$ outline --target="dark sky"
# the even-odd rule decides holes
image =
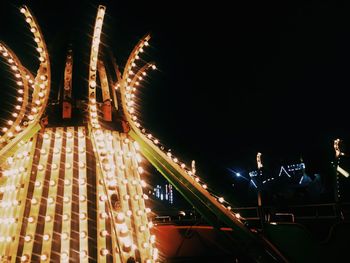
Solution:
[[[135,43],[147,32],[151,32],[152,38],[146,58],[155,61],[159,70],[151,74],[140,95],[140,118],[149,130],[182,159],[188,162],[195,158],[199,170],[204,178],[212,182],[230,182],[227,167],[246,173],[254,167],[257,150],[262,152],[266,162],[273,163],[302,156],[310,173],[321,171],[333,156],[333,139],[340,137],[346,142],[350,142],[349,108],[350,64],[350,3],[333,1],[226,1],[144,1],[140,4],[132,1],[37,1],[26,1],[42,27],[52,57],[53,69],[53,91],[57,90],[63,70],[61,66],[67,43],[72,42],[75,50],[75,66],[80,76],[75,76],[76,90],[80,92],[88,73],[83,70],[88,60],[90,43],[88,36],[91,32],[98,3],[107,5],[107,15],[105,19],[103,43],[110,48],[122,66]],[[0,39],[4,40],[24,59],[24,64],[33,69],[34,51],[28,30],[18,10],[16,1],[1,1]]]

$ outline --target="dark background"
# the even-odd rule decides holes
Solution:
[[[182,160],[189,164],[192,159],[196,160],[198,173],[215,188],[239,200],[244,200],[248,186],[236,180],[229,169],[239,172],[248,177],[248,172],[255,169],[256,152],[262,152],[266,167],[277,167],[280,163],[295,162],[303,158],[308,174],[320,173],[323,178],[331,177],[327,170],[334,155],[333,140],[339,137],[345,142],[349,141],[349,111],[350,33],[350,3],[333,1],[183,1],[144,1],[140,3],[128,1],[34,1],[25,1],[36,17],[44,34],[51,56],[53,72],[52,98],[56,98],[58,88],[62,82],[64,60],[68,44],[72,42],[74,53],[74,92],[76,98],[84,98],[87,90],[88,63],[92,30],[98,4],[105,4],[107,8],[103,31],[102,44],[113,52],[119,65],[123,66],[132,48],[145,33],[151,32],[152,38],[144,59],[156,61],[158,70],[150,75],[140,92],[139,117],[144,125]],[[18,54],[24,65],[34,72],[38,66],[34,45],[28,27],[18,9],[21,3],[16,1],[0,1],[0,39],[4,41]],[[12,89],[1,84],[0,101],[1,105],[11,104]],[[7,113],[3,110],[1,115],[2,119]]]

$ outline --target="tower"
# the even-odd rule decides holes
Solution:
[[[268,262],[271,254],[280,259],[280,254],[248,229],[223,197],[213,194],[199,176],[171,153],[164,151],[164,146],[138,122],[134,106],[135,93],[140,82],[150,69],[156,68],[153,63],[141,64],[140,55],[147,46],[151,35],[144,36],[132,51],[122,73],[114,66],[114,81],[99,54],[101,33],[106,8],[99,5],[92,38],[88,76],[88,98],[79,110],[85,114],[82,121],[75,121],[71,103],[73,67],[73,52],[68,52],[65,68],[61,112],[62,125],[52,122],[48,113],[48,105],[51,83],[50,59],[41,30],[30,10],[25,5],[20,10],[29,26],[37,47],[39,66],[35,75],[26,69],[11,49],[1,42],[0,52],[17,82],[19,96],[11,117],[0,138],[0,165],[1,169],[0,188],[0,257],[3,262],[157,262],[158,252],[152,232],[153,223],[148,219],[147,195],[143,193],[142,168],[139,164],[140,153],[151,162],[162,174],[198,211],[208,223],[219,229],[223,226],[233,229],[235,244],[254,259]],[[98,100],[97,94],[102,91],[102,102]],[[117,114],[121,108],[123,112],[121,116]],[[121,122],[118,128],[114,122]]]
[[[44,116],[47,107],[50,90],[50,63],[47,49],[38,24],[29,9],[24,6],[20,10],[29,25],[36,44],[40,63],[36,76],[32,76],[12,51],[2,42],[0,46],[1,55],[12,71],[17,82],[19,95],[13,116],[14,120],[8,120],[9,127],[4,127],[1,139],[1,172],[0,190],[1,194],[0,219],[0,262],[152,262],[157,259],[157,250],[154,246],[154,237],[151,233],[152,224],[148,219],[149,208],[146,208],[147,197],[142,190],[144,183],[140,176],[142,169],[139,165],[139,156],[136,143],[124,132],[108,129],[101,125],[103,121],[111,122],[111,97],[105,68],[98,56],[100,37],[105,10],[105,6],[99,6],[95,25],[90,58],[89,79],[88,124],[51,126]],[[73,68],[73,60],[72,51],[68,51],[65,67],[62,112],[62,119],[72,119],[72,105],[71,101]],[[97,74],[99,74],[103,98],[103,105],[98,104],[96,100]],[[146,36],[139,44],[139,49],[146,43],[150,36]]]

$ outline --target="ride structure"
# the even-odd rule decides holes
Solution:
[[[138,122],[135,109],[135,100],[138,86],[149,70],[157,68],[153,62],[142,65],[140,57],[144,49],[149,45],[150,35],[143,36],[131,53],[122,73],[114,63],[113,71],[106,69],[107,65],[100,55],[100,40],[106,7],[99,5],[93,31],[88,76],[88,97],[82,110],[86,115],[82,123],[71,125],[74,118],[72,98],[73,51],[69,50],[66,60],[62,96],[60,126],[57,121],[51,122],[48,110],[51,80],[50,57],[38,23],[29,9],[24,5],[20,10],[29,26],[37,47],[39,66],[35,75],[26,69],[12,50],[5,43],[0,43],[0,53],[5,63],[9,66],[18,87],[18,98],[12,114],[0,138],[0,165],[1,169],[0,186],[0,262],[158,262],[158,251],[152,231],[153,223],[148,219],[151,209],[147,207],[148,197],[143,191],[144,182],[141,177],[143,169],[140,165],[141,153],[174,186],[208,223],[219,231],[223,227],[231,229],[230,233],[224,233],[238,250],[257,262],[283,262],[288,261],[271,244],[246,227],[243,221],[232,211],[232,207],[222,197],[212,194],[208,187],[191,168],[174,156]],[[102,102],[98,101],[98,92],[102,93]],[[118,121],[121,125],[115,128]]]

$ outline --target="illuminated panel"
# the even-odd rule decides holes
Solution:
[[[17,249],[19,236],[16,235],[18,228],[18,223],[21,209],[20,205],[21,201],[21,192],[27,190],[21,187],[22,177],[26,177],[25,169],[27,168],[29,158],[25,158],[28,156],[28,150],[30,150],[31,142],[26,144],[12,157],[8,161],[8,165],[7,169],[3,171],[0,184],[0,193],[3,195],[0,203],[0,256],[7,259],[11,259],[11,250]]]
[[[85,127],[78,127],[78,165],[78,169],[79,177],[78,181],[79,185],[79,211],[83,214],[88,215],[87,189],[86,164],[86,146]],[[88,251],[88,219],[84,220],[80,220],[79,223],[80,239],[79,246],[79,251]],[[80,257],[80,263],[88,263],[88,257]]]
[[[6,252],[7,244],[11,242],[12,237],[10,237],[8,232],[9,224],[13,224],[14,223],[10,223],[12,211],[11,193],[15,191],[14,180],[15,175],[8,178],[2,178],[1,183],[0,192],[3,196],[1,202],[1,211],[0,216],[1,220],[0,229],[0,255],[2,256],[6,255]],[[13,170],[18,169],[19,164],[19,160],[16,158],[12,166],[11,167]]]
[[[47,258],[43,261],[50,261],[51,256],[52,236],[53,231],[54,227],[54,221],[53,219],[55,214],[57,195],[58,182],[61,159],[60,161],[61,156],[62,144],[63,128],[57,128],[54,135],[55,139],[51,167],[51,174],[49,182],[48,198],[47,199],[45,221],[44,230],[42,238],[42,248],[41,255],[45,255],[44,258]]]
[[[126,136],[125,134],[121,134],[122,142],[122,149],[124,153],[125,167],[125,173],[128,179],[127,190],[128,188],[128,193],[130,197],[131,210],[133,215],[132,220],[133,218],[133,233],[135,237],[134,239],[136,243],[137,248],[143,253],[142,245],[145,241],[143,234],[144,231],[139,231],[140,227],[147,225],[147,221],[143,223],[139,214],[140,212],[144,213],[144,206],[140,206],[139,201],[142,196],[138,194],[135,187],[138,181],[134,176],[134,169],[137,167],[132,167],[132,163],[131,161],[132,155],[129,149],[130,140]]]
[[[20,160],[20,164],[16,170],[15,180],[14,184],[17,185],[15,194],[12,199],[12,205],[15,210],[15,214],[13,216],[14,220],[14,224],[11,224],[10,227],[9,236],[13,236],[13,240],[10,244],[10,246],[7,250],[6,253],[14,262],[15,258],[11,256],[16,254],[17,250],[21,225],[23,218],[23,212],[24,206],[20,204],[26,203],[25,197],[27,193],[29,181],[28,174],[29,176],[28,169],[30,172],[30,166],[32,163],[32,155],[29,154],[34,152],[33,142],[31,141],[25,144],[23,151],[19,150],[15,157]]]
[[[113,142],[113,138],[110,133],[110,131],[106,131],[105,133],[106,145],[105,143],[107,153],[108,153],[110,163],[114,164],[113,165],[112,170],[107,172],[106,171],[105,184],[105,188],[108,194],[107,195],[109,199],[110,203],[110,208],[108,205],[106,211],[110,217],[106,221],[106,227],[105,231],[98,233],[101,235],[106,237],[107,246],[106,248],[111,251],[116,251],[116,253],[111,254],[111,256],[108,255],[108,260],[113,260],[118,262],[122,262],[122,259],[120,249],[118,246],[117,235],[117,231],[115,221],[112,219],[118,216],[117,212],[121,212],[119,202],[119,194],[117,188],[116,188],[118,183],[116,177],[117,166],[115,161],[113,157],[114,153]],[[113,259],[110,258],[113,257]]]
[[[136,211],[136,216],[139,217],[139,225],[135,231],[143,233],[138,239],[141,244],[138,245],[141,250],[141,254],[143,254],[145,258],[151,258],[151,253],[152,247],[150,229],[153,225],[148,219],[147,214],[150,212],[150,208],[146,208],[145,200],[149,197],[143,193],[141,175],[139,174],[143,171],[139,165],[141,158],[135,147],[136,142],[130,141],[128,147],[131,154],[130,160],[129,161],[132,168],[132,172],[134,176],[132,183],[136,191],[136,193],[139,197],[138,202],[139,211]]]
[[[98,177],[96,178],[97,182],[98,194],[96,198],[98,206],[98,215],[99,219],[98,224],[98,244],[99,258],[104,257],[109,256],[110,251],[107,248],[108,231],[106,222],[110,223],[112,232],[111,234],[115,236],[112,240],[112,245],[116,243],[113,241],[116,236],[118,232],[114,223],[114,217],[117,217],[117,214],[113,215],[112,206],[110,201],[111,199],[111,194],[108,190],[108,183],[110,179],[113,179],[115,170],[115,165],[112,158],[114,151],[109,149],[108,146],[112,143],[108,143],[111,137],[108,133],[104,134],[101,130],[95,130],[93,140],[97,155],[98,165],[96,169]],[[117,253],[113,253],[114,258],[115,258],[119,261],[123,261],[124,255],[121,255],[119,247],[111,248]],[[104,258],[101,260],[105,260]]]
[[[89,103],[90,123],[93,128],[99,128],[100,126],[98,122],[97,110],[96,97],[96,78],[97,68],[98,54],[100,41],[100,37],[102,30],[103,20],[105,12],[105,7],[100,5],[98,8],[98,10],[94,30],[91,49],[89,69]]]
[[[124,260],[127,260],[131,251],[132,238],[129,232],[132,228],[132,223],[131,218],[132,212],[131,212],[129,203],[130,197],[127,190],[127,186],[129,183],[125,171],[126,168],[123,159],[124,153],[122,149],[122,139],[119,133],[115,132],[113,135],[113,139],[114,159],[116,163],[116,173],[117,191],[119,199],[119,203],[112,204],[116,215],[116,226],[118,241]]]
[[[152,247],[149,243],[150,237],[148,228],[151,224],[149,223],[147,218],[145,204],[143,199],[144,195],[141,187],[141,183],[138,170],[142,171],[133,160],[135,151],[134,147],[130,139],[125,134],[121,134],[117,132],[113,132],[113,147],[115,150],[114,156],[118,167],[117,174],[117,178],[121,210],[124,212],[119,215],[121,220],[117,221],[119,236],[119,241],[125,253],[130,247],[134,247],[140,252],[134,255],[140,254],[142,259],[149,259],[151,254]],[[130,229],[132,236],[123,238],[122,232],[125,224]],[[137,257],[136,260],[140,260]]]
[[[38,164],[34,190],[33,195],[30,206],[30,211],[29,215],[27,219],[27,226],[24,238],[25,242],[23,246],[23,252],[21,260],[25,262],[30,262],[31,260],[34,243],[34,239],[36,231],[38,220],[40,206],[42,195],[45,176],[46,168],[48,160],[48,153],[50,149],[50,145],[52,134],[52,129],[46,129],[43,135],[43,143],[41,148],[41,152],[45,152],[47,154],[40,154],[40,159]]]
[[[73,179],[73,167],[72,169],[73,161],[73,156],[72,152],[74,148],[74,128],[68,126],[66,133],[65,132],[66,139],[65,158],[64,177],[63,206],[62,214],[61,245],[61,251],[60,255],[63,262],[68,261],[70,256],[70,241],[71,225],[72,197],[72,193],[73,189],[72,185]]]
[[[36,135],[33,140],[24,145],[15,155],[15,159],[22,159],[23,165],[20,165],[18,169],[14,169],[13,165],[10,165],[9,170],[6,170],[7,173],[3,174],[7,177],[12,176],[16,176],[20,179],[18,183],[24,185],[17,192],[16,200],[12,200],[12,205],[17,206],[15,217],[17,222],[12,229],[10,235],[14,237],[13,241],[10,243],[10,248],[6,250],[5,254],[9,260],[11,257],[11,262],[15,262],[16,257],[15,257],[17,250],[19,242],[21,226],[23,221],[23,215],[25,206],[22,204],[25,204],[26,200],[25,198],[27,195],[29,180],[28,176],[30,173],[33,160],[33,154],[35,150],[35,147],[31,147],[36,144]],[[6,209],[2,204],[0,209]],[[0,224],[0,227],[3,228],[3,224]],[[14,157],[10,159],[13,162]],[[4,254],[0,252],[0,256]]]

